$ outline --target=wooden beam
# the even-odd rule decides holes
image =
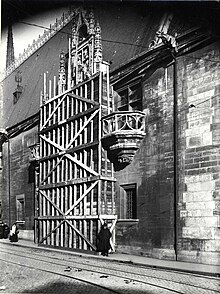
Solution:
[[[81,162],[82,161],[77,160],[76,156],[74,157],[69,154],[65,154],[66,157],[70,159],[70,160],[74,162],[78,165],[81,166],[81,167],[89,172],[94,175],[97,176],[100,174],[98,173],[86,165]]]
[[[99,73],[96,74],[87,80],[80,83],[79,83],[72,88],[71,90],[69,89],[68,89],[62,93],[59,94],[55,96],[50,99],[46,100],[44,105],[45,105],[55,100],[64,95],[69,94],[73,94],[73,91],[82,85],[96,79],[99,75]]]
[[[64,222],[64,220],[62,221],[50,232],[44,237],[39,241],[39,243],[43,243],[45,239],[46,240],[50,235],[51,237],[51,234],[57,230]]]
[[[74,231],[89,245],[95,252],[96,248],[83,234],[73,225],[67,220],[66,219],[66,223],[70,226],[71,226]]]
[[[97,185],[98,181],[97,181],[94,183],[88,188],[87,189],[75,203],[65,212],[65,216],[69,214],[69,212],[73,210],[74,208],[75,207],[79,204],[90,191]]]
[[[78,132],[76,134],[73,139],[72,138],[67,146],[67,150],[69,148],[79,135],[89,123],[100,111],[100,109],[97,109],[89,118],[82,126]]]
[[[57,205],[53,202],[52,201],[46,194],[44,191],[40,190],[38,191],[49,201],[58,212],[62,215],[64,215],[64,214]]]
[[[57,127],[67,123],[72,122],[82,117],[87,116],[92,113],[96,110],[100,108],[98,106],[94,106],[96,107],[90,108],[80,113],[76,114],[73,116],[62,121],[60,121],[50,126],[43,128],[45,129],[40,130],[40,134],[42,134],[53,129],[57,128]]]
[[[45,127],[47,123],[51,118],[52,116],[56,111],[57,109],[58,111],[59,107],[66,97],[66,95],[64,95],[60,100],[54,109],[48,117],[44,123],[41,129],[41,130]],[[45,103],[43,107],[46,107]]]
[[[66,216],[61,215],[57,216],[40,216],[37,218],[35,219],[42,220],[84,220],[82,219],[100,220],[101,222],[105,222],[102,220],[106,219],[111,220],[116,220],[117,222],[117,215],[68,215]]]
[[[97,145],[98,145],[99,142],[97,141],[93,141],[95,142],[92,142],[84,144],[71,148],[70,148],[67,150],[66,151],[67,154],[72,153],[74,153],[81,150],[89,149]],[[57,152],[56,154],[54,151],[54,153],[48,156],[44,156],[44,157],[39,159],[40,163],[42,161],[44,161],[55,158],[58,156],[61,156],[61,154]]]
[[[76,154],[74,158],[72,155],[68,154],[63,154],[56,164],[49,172],[41,182],[40,185],[42,185],[46,180],[59,165],[63,159],[64,157],[65,156],[72,161],[86,170],[92,174],[96,176],[98,176],[98,173],[86,165],[81,162],[82,161],[77,160],[76,156]],[[45,172],[44,175],[46,174]]]
[[[95,106],[95,105],[98,106],[99,106],[99,103],[86,98],[87,97],[83,97],[75,94],[70,93],[67,95],[73,98],[75,98],[83,102],[85,102],[91,104]]]
[[[48,138],[43,135],[40,135],[41,138],[45,141],[61,151],[62,151],[66,150],[61,146]],[[60,154],[61,153],[57,154],[60,155]]]
[[[88,177],[78,178],[62,182],[54,182],[49,184],[41,185],[40,184],[39,189],[43,190],[55,188],[67,186],[76,185],[82,183],[87,183],[99,180],[100,178],[100,176],[95,176],[91,177]]]

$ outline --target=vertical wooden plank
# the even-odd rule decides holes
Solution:
[[[98,163],[98,171],[101,171],[102,152],[101,139],[101,134],[102,136],[101,129],[101,108],[98,115],[98,123],[97,121],[98,127],[98,142],[99,140],[98,149],[97,159]],[[99,180],[98,187],[97,210],[97,214],[101,214],[101,194],[102,182],[103,181]],[[102,89],[102,75],[100,72],[99,79],[99,102],[101,106],[102,95],[101,97]]]
[[[66,138],[65,133],[65,127],[63,126],[61,126],[61,134],[62,132],[61,138],[61,142],[62,140],[61,145],[64,149],[65,147]]]
[[[43,195],[43,199],[42,208],[43,208],[42,215],[45,216],[46,201],[45,197]],[[42,229],[43,233],[43,236],[47,235],[46,234],[46,224],[44,220],[43,223],[43,231]]]
[[[64,211],[64,204],[65,200],[64,197],[65,199],[64,193],[64,189],[62,186],[60,189],[60,207],[61,211]],[[64,237],[63,239],[64,228],[63,223],[60,228],[60,244],[63,248],[64,244]]]
[[[71,87],[71,74],[72,76],[71,69],[71,38],[69,38],[69,43],[68,58],[68,79],[67,84],[69,90]]]
[[[59,163],[56,169],[57,177],[57,182],[60,182],[61,180],[61,178],[60,171],[61,173],[60,169],[60,165]],[[60,129],[58,126],[57,131],[57,143],[59,146],[61,142],[60,137]],[[57,157],[57,163],[59,159]]]
[[[78,104],[78,99],[75,98],[74,100],[75,104],[74,102],[75,106],[75,107],[74,114],[75,114],[79,113]],[[76,89],[76,95],[78,95],[78,89]]]
[[[57,114],[57,122],[59,122],[61,117],[60,115],[61,111],[61,107],[58,107],[57,112],[56,110]],[[60,96],[57,101],[57,103],[59,103],[61,99]]]
[[[43,114],[43,94],[41,90],[40,97],[40,130],[42,127],[44,119]]]
[[[66,139],[65,141],[66,141],[64,148],[66,149],[70,141],[69,137],[70,131],[70,123],[66,123],[65,125],[66,129],[66,137],[65,135]]]
[[[71,118],[74,114],[75,108],[75,100],[72,96],[71,98]]]
[[[56,85],[57,87],[56,82],[56,76],[54,76],[53,83],[53,95],[55,98],[56,94]]]
[[[111,112],[110,105],[110,92],[109,94],[110,87],[109,80],[110,82],[109,73],[109,65],[106,65],[107,69],[106,77],[107,89],[107,113],[109,114]]]
[[[51,99],[52,95],[52,82],[53,81],[49,80],[49,99]]]
[[[70,136],[69,140],[70,142],[73,137],[74,135],[74,128],[75,122],[72,122],[71,120],[70,125]],[[71,147],[74,143],[70,146],[71,149]]]
[[[93,243],[93,220],[88,221],[90,222],[89,231],[89,238],[91,243]]]
[[[44,98],[43,98],[45,102],[47,99],[47,86],[46,88],[47,78],[46,73],[44,73],[43,78],[43,94]]]
[[[52,202],[55,203],[55,189],[52,189]],[[51,211],[51,216],[54,216],[55,215],[54,211],[55,213],[55,210],[52,204]],[[54,245],[54,235],[52,232],[51,237],[51,245]],[[54,221],[52,221],[51,224],[51,232],[54,228]],[[53,181],[54,183],[54,180]]]
[[[69,114],[70,102],[70,98],[68,95],[66,98],[66,111],[65,118],[68,119],[69,118]]]

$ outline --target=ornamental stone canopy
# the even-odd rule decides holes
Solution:
[[[144,113],[140,111],[117,111],[106,116],[102,117],[103,133],[102,139],[103,147],[107,150],[109,159],[114,163],[116,169],[120,169],[129,164],[130,164],[135,154],[139,148],[142,140],[145,135],[145,124]]]

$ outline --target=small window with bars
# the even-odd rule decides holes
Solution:
[[[137,199],[136,184],[132,184],[130,185],[122,186],[123,190],[124,188],[123,207],[122,218],[127,219],[137,219]]]

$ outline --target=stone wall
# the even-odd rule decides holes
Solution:
[[[197,52],[198,59],[193,58],[184,58],[181,62],[184,79],[184,86],[186,90],[186,101],[188,106],[192,105],[186,112],[185,122],[186,120],[185,129],[182,134],[185,138],[185,149],[181,153],[181,158],[183,165],[183,177],[184,189],[183,193],[179,195],[179,214],[180,218],[179,227],[179,259],[204,263],[219,263],[220,249],[219,243],[220,233],[219,221],[220,193],[220,134],[220,97],[219,93],[220,87],[220,73],[218,60],[220,55],[219,44],[216,44],[204,50]]]
[[[11,219],[11,224],[17,220],[16,201],[16,197],[24,197],[24,203],[25,221],[24,225],[19,225],[20,229],[28,230],[32,230],[34,225],[34,177],[30,175],[29,146],[36,143],[38,127],[36,127],[28,131],[22,133],[15,137],[11,139],[3,145],[3,163],[2,176],[0,179],[1,184],[2,202],[2,216],[3,220],[9,223],[9,216]],[[10,214],[9,211],[9,203],[10,205]]]
[[[174,236],[173,209],[174,205],[173,200],[173,104],[173,88],[172,77],[173,71],[171,67],[166,70],[163,68],[159,68],[147,79],[143,81],[143,110],[146,114],[146,135],[139,150],[136,154],[131,165],[127,167],[122,171],[116,173],[116,177],[120,186],[130,183],[137,183],[137,211],[138,223],[133,224],[128,222],[118,222],[117,227],[117,251],[135,252],[147,256],[156,256],[160,258],[165,258],[174,259]],[[117,189],[117,200],[121,197],[120,189]]]
[[[140,254],[162,258],[174,258],[174,247],[175,233],[178,241],[177,251],[179,260],[217,264],[219,260],[220,249],[219,245],[220,231],[219,213],[220,185],[219,177],[220,173],[220,80],[219,60],[220,56],[219,44],[217,43],[193,53],[177,59],[178,75],[177,73],[178,117],[178,167],[177,208],[174,207],[173,160],[173,68],[171,64],[168,69],[160,68],[156,69],[149,79],[143,80],[143,110],[146,114],[146,135],[130,166],[121,171],[116,173],[119,187],[129,183],[136,183],[138,192],[138,223],[117,223],[117,247],[119,251],[135,251]],[[117,188],[117,207],[120,207],[121,188]],[[175,230],[174,221],[175,212],[177,217],[177,227]]]

